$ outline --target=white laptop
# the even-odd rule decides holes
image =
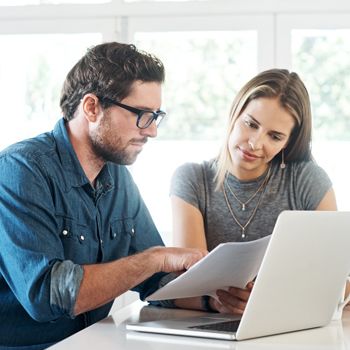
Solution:
[[[127,329],[145,332],[169,334],[232,340],[240,340],[289,332],[324,326],[329,323],[336,308],[347,277],[350,271],[350,212],[304,211],[284,211],[279,216],[260,268],[250,297],[245,310],[241,318],[216,313],[190,318],[161,320],[148,322],[141,322],[127,325]]]

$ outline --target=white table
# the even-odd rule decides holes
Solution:
[[[216,349],[259,350],[299,349],[304,350],[313,349],[317,350],[350,349],[350,308],[344,310],[342,321],[333,321],[326,327],[261,338],[252,340],[240,341],[215,340],[200,338],[154,334],[149,334],[125,330],[126,321],[150,320],[173,317],[185,317],[202,313],[188,310],[175,310],[159,308],[149,306],[139,301],[137,301],[103,320],[60,342],[49,348],[50,350],[91,349],[107,350],[111,349],[118,350],[191,350]]]

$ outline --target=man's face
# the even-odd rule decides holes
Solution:
[[[112,106],[104,111],[97,126],[89,131],[92,150],[96,156],[104,161],[109,161],[117,164],[128,165],[134,163],[138,155],[142,150],[143,146],[147,141],[149,137],[157,137],[157,127],[154,121],[147,129],[139,129],[136,125],[137,115],[118,106]],[[127,97],[119,102],[136,108],[155,111],[160,109],[161,105],[161,84],[156,82],[146,82],[136,81],[133,85],[131,92]]]

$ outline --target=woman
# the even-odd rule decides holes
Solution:
[[[171,198],[173,214],[173,232],[176,246],[193,247],[211,250],[221,242],[254,240],[272,233],[278,215],[284,210],[337,210],[336,201],[331,182],[326,173],[313,161],[311,153],[311,136],[312,122],[309,96],[304,84],[296,73],[281,69],[273,69],[261,73],[252,79],[239,91],[232,105],[226,136],[223,146],[217,158],[199,164],[189,163],[178,168],[173,177],[171,188]],[[217,291],[218,300],[208,299],[209,306],[215,310],[242,313],[248,299],[253,284],[251,281],[245,289],[231,288],[227,291]]]

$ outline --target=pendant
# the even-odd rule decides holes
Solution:
[[[241,238],[245,239],[244,238],[246,237],[245,233],[245,229],[244,228],[242,229]]]
[[[245,203],[242,203],[242,211],[245,211],[246,207],[245,209]]]

